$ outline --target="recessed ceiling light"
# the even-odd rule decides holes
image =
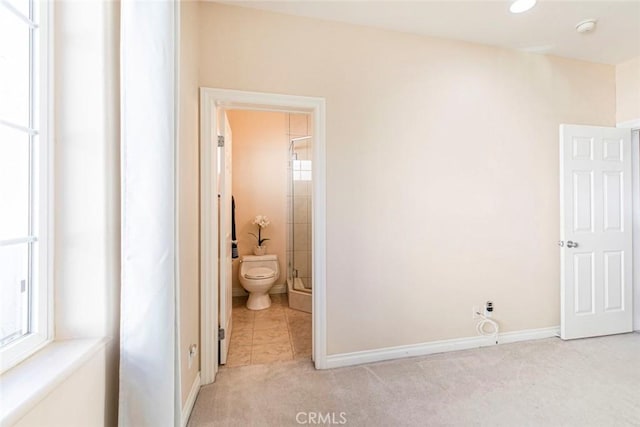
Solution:
[[[536,2],[536,0],[516,0],[511,4],[510,8],[510,12],[515,13],[521,13],[529,10],[535,6]]]

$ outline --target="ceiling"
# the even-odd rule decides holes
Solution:
[[[549,54],[601,63],[616,64],[640,56],[640,0],[580,1],[539,0],[535,8],[521,14],[513,14],[509,12],[510,1],[455,1],[362,1],[308,0],[286,1],[254,1],[232,0],[223,3],[293,15],[309,17],[411,33],[479,43],[510,48],[530,52]],[[578,34],[575,29],[577,22],[595,17],[598,21],[596,30],[588,34]]]

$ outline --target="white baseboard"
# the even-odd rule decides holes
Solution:
[[[287,288],[286,283],[282,283],[284,284],[279,284],[272,287],[272,288],[269,292],[269,294],[282,294],[287,292]],[[247,296],[248,294],[243,288],[239,287],[235,287],[233,288],[232,289],[232,295],[233,297],[242,296]]]
[[[239,287],[233,287],[232,290],[232,295],[233,297],[244,296],[248,295],[248,294],[243,288]]]
[[[382,361],[418,356],[496,345],[492,337],[479,336],[438,341],[409,345],[331,355],[326,356],[326,368],[335,368]],[[554,337],[559,335],[559,327],[544,328],[502,333],[497,337],[500,344]]]
[[[186,401],[182,409],[181,420],[181,427],[186,427],[187,424],[195,403],[198,394],[200,389],[201,383],[201,379],[200,372],[198,372],[195,378],[188,396]]]
[[[286,283],[282,283],[282,284],[275,285],[270,291],[269,293],[272,294],[280,294],[287,293],[287,288]]]

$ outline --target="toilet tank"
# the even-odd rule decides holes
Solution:
[[[269,255],[264,255],[260,256],[248,255],[241,257],[240,270],[240,274],[245,274],[243,273],[252,268],[264,267],[269,268],[276,272],[276,277],[279,277],[279,264],[277,255],[271,254]]]

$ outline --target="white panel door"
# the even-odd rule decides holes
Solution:
[[[227,115],[221,108],[219,114],[220,129],[219,133],[224,139],[224,146],[218,148],[218,163],[217,167],[218,173],[219,219],[219,326],[225,330],[224,338],[220,340],[220,364],[226,364],[232,330],[232,225],[231,212],[232,190],[232,134]]]
[[[570,339],[629,332],[632,330],[632,213],[631,132],[627,129],[573,125],[560,125],[560,170],[561,250],[561,339]]]

